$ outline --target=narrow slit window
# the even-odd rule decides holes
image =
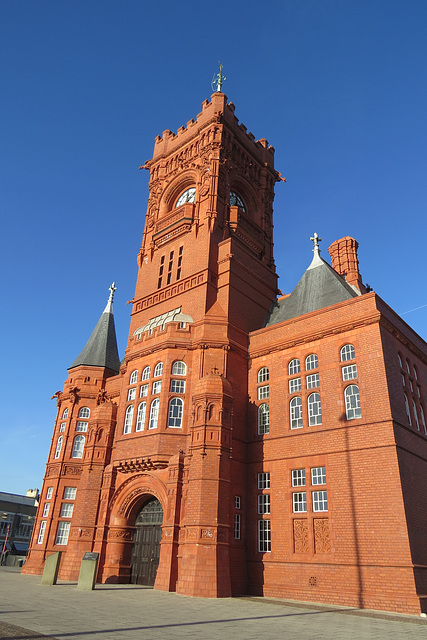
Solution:
[[[182,267],[183,253],[183,247],[182,245],[179,249],[178,259],[176,276],[176,280],[180,280],[181,276]]]

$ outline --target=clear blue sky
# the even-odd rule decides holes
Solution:
[[[0,5],[0,207],[2,224],[0,325],[2,338],[0,445],[0,490],[19,493],[41,485],[56,412],[51,396],[62,387],[70,365],[82,349],[106,303],[110,282],[116,281],[115,316],[120,355],[124,356],[131,308],[125,302],[133,297],[148,191],[148,173],[137,169],[152,154],[154,137],[168,129],[175,131],[200,112],[202,100],[210,97],[212,77],[221,59],[227,79],[222,89],[236,105],[236,115],[257,138],[266,137],[276,150],[276,167],[288,180],[277,185],[275,204],[275,250],[281,290],[290,293],[312,259],[310,236],[316,230],[322,238],[322,256],[328,259],[327,248],[334,240],[349,234],[358,240],[362,278],[423,337],[427,338],[427,293],[425,285],[427,134],[427,2],[423,0],[269,0],[217,0],[213,3],[167,0],[158,3],[132,0],[1,0]]]

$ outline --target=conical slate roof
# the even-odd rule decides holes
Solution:
[[[118,373],[120,369],[120,362],[118,352],[114,320],[112,306],[112,302],[114,283],[110,289],[111,293],[110,298],[90,337],[82,351],[69,368],[71,369],[81,365],[104,367]]]
[[[265,326],[269,326],[315,311],[360,295],[326,262],[320,256],[318,245],[316,243],[312,261],[290,296],[274,303],[266,320]]]

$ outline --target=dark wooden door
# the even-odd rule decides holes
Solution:
[[[139,584],[149,586],[154,586],[159,561],[161,533],[161,526],[163,518],[163,512],[160,502],[156,499],[152,499],[143,506],[136,519],[133,550],[132,557],[131,580],[132,584]]]

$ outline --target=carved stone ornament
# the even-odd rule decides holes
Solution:
[[[81,474],[83,469],[83,467],[82,466],[74,465],[64,465],[63,469],[62,470],[62,475],[71,475],[76,476]]]
[[[132,530],[122,529],[113,529],[108,531],[108,539],[111,540],[115,540],[132,541],[133,539],[133,532]]]
[[[54,476],[59,474],[60,469],[60,465],[58,464],[54,464],[52,465],[48,465],[46,472],[46,477],[50,476]]]
[[[325,518],[320,519],[314,519],[313,523],[314,525],[315,551],[317,553],[331,553],[331,546],[329,524],[329,520]]]
[[[51,398],[52,399],[56,398],[56,404],[58,408],[61,406],[62,398],[62,393],[61,391],[57,391]]]
[[[126,498],[121,506],[119,510],[120,515],[124,515],[127,510],[129,505],[138,497],[145,494],[149,494],[154,495],[152,490],[147,487],[141,487],[132,491]]]
[[[294,535],[294,549],[295,553],[306,553],[309,551],[308,530],[308,524],[306,519],[296,519],[293,521]]]

